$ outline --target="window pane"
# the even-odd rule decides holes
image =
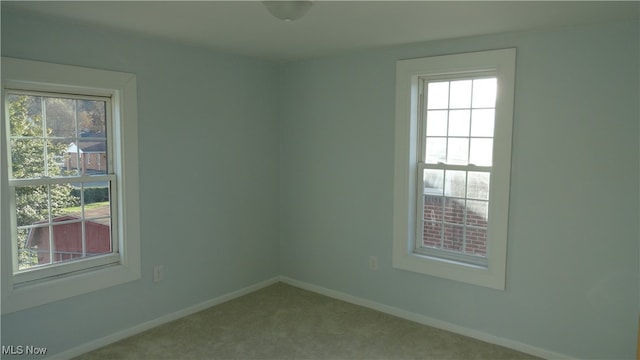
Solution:
[[[493,137],[494,129],[495,113],[495,109],[482,109],[478,110],[472,110],[471,132],[471,136],[476,137]]]
[[[34,136],[43,137],[41,102],[42,98],[40,97],[24,95],[8,94],[8,101],[10,120],[10,132],[11,136],[26,136],[30,137]]]
[[[482,229],[470,228],[466,228],[466,236],[465,253],[482,256],[486,256],[487,250],[487,228]]]
[[[80,206],[80,194],[74,187],[69,184],[63,184],[59,185],[50,185],[51,207],[51,211],[53,218],[68,214],[71,211],[73,211]]]
[[[435,248],[442,248],[442,235],[443,224],[435,222],[429,222],[425,221],[423,236],[423,246]]]
[[[444,227],[443,245],[443,249],[448,250],[461,252],[463,248],[464,238],[464,227],[455,225],[449,225],[445,224]]]
[[[47,223],[49,220],[49,211],[48,188],[47,186],[23,186],[15,188],[16,202],[16,218],[18,227],[41,223]]]
[[[75,165],[80,167],[79,171],[86,175],[91,175],[106,174],[108,170],[107,167],[107,152],[106,139],[79,139],[80,164]]]
[[[441,241],[443,225],[442,212],[442,206],[443,198],[435,196],[424,196],[424,203],[423,222],[424,226],[423,231],[423,246],[434,247],[441,247]]]
[[[450,85],[450,108],[471,108],[471,92],[472,80],[463,80],[461,81],[452,81]]]
[[[448,138],[447,155],[447,163],[450,164],[466,165],[468,162],[469,146],[469,142],[468,138]]]
[[[434,164],[439,163],[444,163],[446,159],[446,149],[447,143],[446,138],[440,138],[428,137],[426,140],[426,147],[425,162]]]
[[[496,89],[497,83],[496,78],[490,78],[488,79],[478,79],[473,81],[473,99],[472,106],[475,108],[494,108],[496,99]]]
[[[68,150],[70,141],[65,139],[56,139],[54,140],[50,140],[45,143],[47,158],[47,176],[51,177],[70,176],[77,175],[76,171],[66,171],[65,161],[68,156]]]
[[[432,110],[427,112],[426,136],[447,136],[447,119],[448,111],[444,110],[444,111],[440,110],[436,111]]]
[[[53,262],[61,262],[83,257],[82,224],[82,222],[72,222],[53,226],[52,225],[53,231],[54,247],[53,252]],[[68,215],[59,217],[54,221],[56,222],[68,220],[72,217]]]
[[[100,184],[100,186],[93,186],[85,190],[85,200],[84,215],[86,220],[85,225],[86,236],[87,256],[103,254],[112,252],[111,230],[111,208],[109,187],[108,184]]]
[[[467,225],[474,226],[485,227],[486,229],[488,222],[488,201],[483,201],[467,200]]]
[[[451,223],[456,224],[463,225],[465,221],[465,200],[449,198],[445,198],[444,217],[444,222],[451,224]]]
[[[474,199],[487,200],[489,199],[490,177],[490,173],[486,172],[468,172],[467,182],[467,198]]]
[[[18,269],[21,270],[27,269],[38,264],[38,248],[37,244],[32,243],[28,242],[29,236],[35,229],[31,228],[25,229],[18,229],[17,231],[18,263]]]
[[[45,97],[45,120],[47,131],[47,136],[52,137],[76,137],[75,104],[75,100],[61,98]]]
[[[470,156],[469,163],[479,166],[492,166],[492,155],[493,139],[476,139],[472,138],[471,143]]]
[[[465,197],[466,183],[466,171],[458,171],[446,170],[445,173],[445,196],[448,196],[464,198]]]
[[[98,215],[89,216],[86,214],[91,214],[91,211],[100,206],[108,205],[110,201],[110,195],[109,186],[108,182],[92,182],[90,183],[86,183],[84,187],[84,193],[85,217],[93,217],[109,215],[109,212],[105,213],[103,209],[94,213]]]
[[[10,141],[11,147],[12,177],[16,179],[31,178],[39,178],[45,175],[44,142],[42,139],[13,139]]]
[[[448,109],[449,86],[449,82],[433,82],[428,84],[428,90],[427,109]]]
[[[111,233],[110,234],[111,224],[110,218],[105,218],[101,219],[90,220],[85,222],[87,256],[92,256],[110,253],[112,252]]]
[[[448,136],[462,136],[467,137],[469,136],[470,118],[470,110],[452,110],[449,114],[449,127]]]
[[[77,100],[77,113],[78,129],[81,137],[106,137],[106,101],[82,100]]]
[[[441,196],[443,194],[444,178],[444,170],[425,169],[423,173],[424,194],[439,195]]]

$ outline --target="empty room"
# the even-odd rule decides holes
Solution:
[[[311,1],[1,1],[2,125],[0,129],[1,341],[3,359],[159,359],[471,359],[640,359],[640,1],[588,1]]]

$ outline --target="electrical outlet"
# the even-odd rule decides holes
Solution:
[[[369,261],[369,269],[372,270],[377,270],[378,268],[378,261],[376,256],[370,256]]]
[[[154,268],[153,281],[155,282],[159,282],[163,280],[164,276],[163,271],[164,273],[164,270],[163,265],[156,265]]]

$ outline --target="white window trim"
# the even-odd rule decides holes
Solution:
[[[118,192],[116,201],[118,209],[116,222],[120,225],[111,231],[118,231],[119,250],[119,261],[99,267],[91,267],[86,270],[60,276],[53,276],[31,283],[20,284],[13,272],[11,209],[7,171],[9,154],[6,133],[0,136],[2,155],[0,159],[0,214],[1,228],[0,257],[2,304],[1,313],[10,313],[136,280],[141,278],[138,171],[137,100],[136,76],[132,74],[2,57],[2,100],[6,88],[17,88],[23,90],[80,93],[87,95],[111,96],[113,104],[114,154],[116,167]],[[4,100],[2,101],[3,131],[9,131],[5,121],[6,112]]]
[[[507,241],[513,112],[515,77],[515,48],[412,59],[398,61],[396,67],[396,106],[395,139],[393,261],[393,267],[401,269],[501,290],[505,290],[506,274]],[[487,250],[488,265],[484,267],[431,257],[415,253],[414,248],[416,236],[417,163],[419,147],[418,134],[420,117],[419,112],[419,76],[430,76],[470,74],[494,70],[498,83],[495,125],[493,160],[490,190],[489,227]]]

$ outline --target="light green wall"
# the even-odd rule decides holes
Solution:
[[[288,64],[283,72],[281,135],[281,274],[307,282],[547,350],[582,358],[631,358],[635,355],[639,308],[639,108],[639,28],[637,22],[529,33],[507,34],[385,48],[343,54]],[[401,59],[516,46],[517,62],[508,256],[507,290],[503,292],[393,269],[391,265],[392,221],[395,61]],[[368,271],[369,255],[378,256],[379,271]]]
[[[639,108],[639,25],[634,23],[595,26],[536,33],[509,34],[399,46],[355,52],[280,65],[47,18],[2,10],[2,55],[137,73],[138,81],[143,280],[2,317],[2,344],[37,344],[57,353],[280,274],[536,347],[582,358],[629,358],[634,356],[639,301]],[[503,292],[391,269],[395,61],[399,59],[514,46],[518,48],[507,289]],[[165,281],[154,285],[151,272],[155,264],[165,265]],[[378,256],[380,270],[373,272],[367,268],[369,255]]]
[[[45,346],[53,354],[279,275],[278,250],[278,65],[238,56],[221,55],[210,51],[147,38],[12,12],[2,7],[2,56],[7,56],[128,72],[137,74],[138,95],[142,276],[139,281],[40,307],[2,316],[2,344]],[[152,283],[154,264],[164,264],[164,282]]]

